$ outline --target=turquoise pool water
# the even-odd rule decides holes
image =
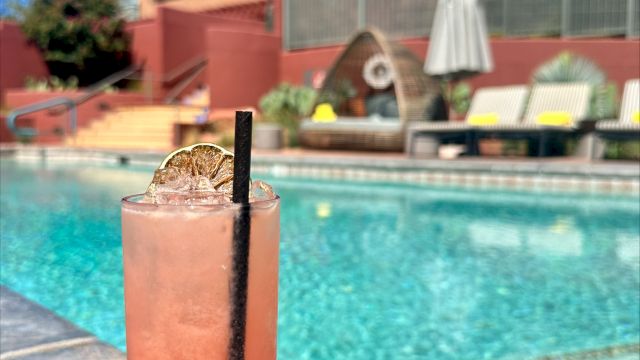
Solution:
[[[640,342],[640,248],[640,205],[637,198],[624,198],[473,191],[427,187],[325,182],[267,178],[282,197],[282,226],[278,359],[524,359],[543,355]],[[149,168],[66,166],[49,163],[19,163],[4,159],[0,163],[0,282],[124,350],[124,332],[119,213],[120,196],[144,190],[151,173]]]

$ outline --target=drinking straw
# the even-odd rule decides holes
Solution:
[[[232,201],[240,205],[238,213],[234,220],[232,252],[231,299],[231,334],[229,346],[229,360],[244,360],[244,354],[246,319],[249,250],[250,234],[250,220],[249,189],[251,150],[252,122],[252,112],[236,111],[235,125],[233,190]]]

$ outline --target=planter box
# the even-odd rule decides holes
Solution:
[[[283,148],[283,130],[281,126],[274,124],[257,124],[254,130],[253,139],[253,147],[257,149],[277,150]]]

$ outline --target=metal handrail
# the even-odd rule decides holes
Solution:
[[[118,71],[114,73],[86,88],[85,94],[80,96],[75,99],[77,105],[81,104],[105,90],[105,88],[109,86],[134,74],[142,69],[142,65],[132,65],[122,70]]]
[[[202,62],[198,63],[195,67],[190,70],[192,70],[191,74],[178,83],[169,91],[165,97],[165,103],[170,104],[174,102],[178,96],[206,67],[207,61],[205,60]]]
[[[58,106],[65,105],[69,111],[69,128],[71,135],[75,134],[77,125],[77,106],[81,104],[102,92],[109,86],[119,81],[129,77],[142,69],[142,65],[133,65],[112,74],[90,86],[86,89],[85,93],[73,99],[66,97],[60,97],[29,105],[12,111],[7,118],[7,125],[11,132],[20,136],[34,136],[38,135],[38,131],[34,128],[18,127],[16,121],[19,116],[50,108],[54,108]],[[166,99],[167,102],[172,102],[177,96],[190,82],[194,80],[203,69],[208,60],[200,55],[179,65],[161,77],[163,83],[169,83],[174,81],[187,73],[192,72],[187,78],[177,84],[169,93]],[[57,112],[55,115],[61,114]]]
[[[9,113],[7,120],[7,125],[11,132],[19,136],[34,136],[38,135],[38,131],[33,128],[21,128],[17,126],[16,121],[18,117],[27,114],[50,108],[54,108],[63,105],[65,105],[69,111],[69,128],[71,135],[75,134],[77,125],[77,106],[104,91],[106,87],[115,83],[140,70],[142,65],[133,65],[114,73],[88,87],[85,93],[73,99],[68,97],[59,97],[32,104],[21,108],[16,109]],[[55,116],[60,113],[54,113]]]
[[[197,56],[184,62],[167,72],[161,77],[161,81],[165,83],[171,83],[184,74],[195,68],[207,63],[207,59],[202,56]]]
[[[16,126],[16,121],[19,116],[62,105],[66,105],[69,110],[70,128],[72,134],[75,133],[77,122],[77,114],[76,103],[73,99],[66,97],[58,97],[60,98],[55,98],[16,109],[9,114],[7,120],[7,125],[11,132],[19,136],[28,136],[32,137],[38,134],[37,130],[32,128],[20,128]]]

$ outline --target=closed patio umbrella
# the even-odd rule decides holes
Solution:
[[[424,70],[427,74],[447,80],[457,80],[477,73],[490,72],[493,68],[493,62],[489,45],[483,0],[439,0],[436,8]]]

